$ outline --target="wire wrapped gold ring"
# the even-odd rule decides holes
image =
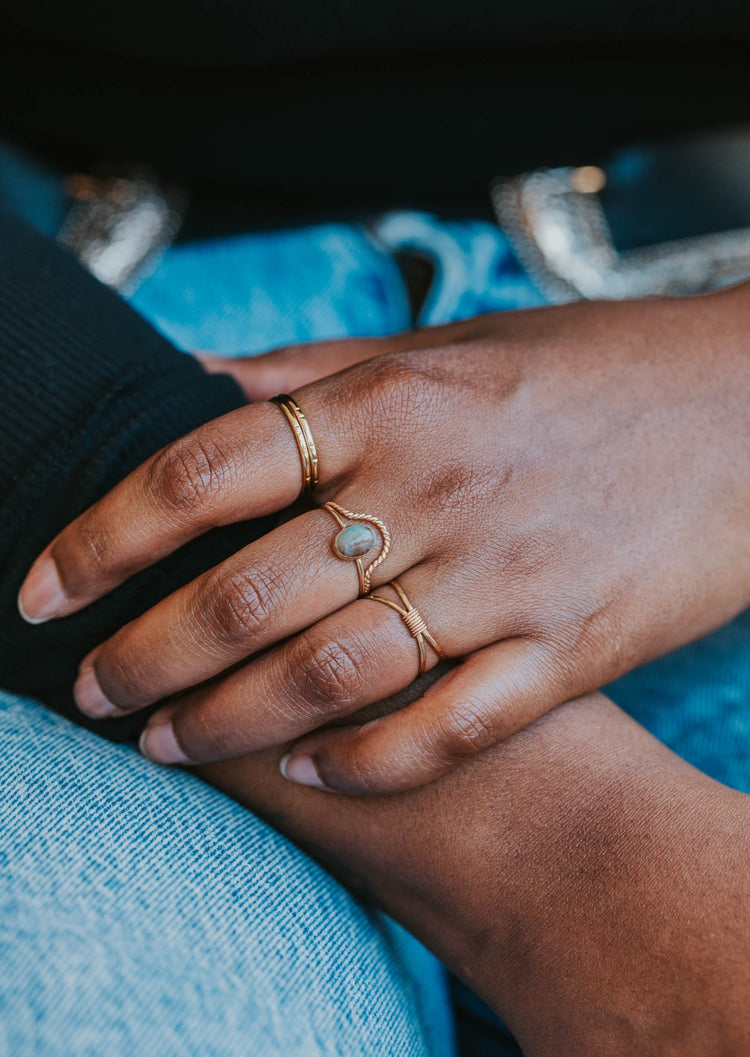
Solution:
[[[445,656],[444,652],[430,633],[422,616],[418,609],[414,607],[398,581],[394,579],[387,585],[392,587],[403,603],[403,607],[390,599],[370,592],[366,597],[371,600],[379,602],[389,607],[398,613],[417,644],[419,652],[419,676],[425,672],[427,660],[425,643],[427,643],[441,659]]]

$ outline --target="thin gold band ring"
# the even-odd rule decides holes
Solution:
[[[302,492],[311,493],[318,484],[318,458],[317,451],[307,419],[299,406],[293,398],[287,394],[280,394],[269,401],[278,406],[291,426],[299,451],[302,467],[303,481]]]
[[[418,609],[414,607],[398,581],[394,579],[389,584],[395,591],[403,603],[403,607],[391,600],[380,595],[369,593],[366,597],[371,600],[379,602],[389,607],[398,613],[417,644],[419,652],[419,676],[425,672],[427,660],[425,643],[427,643],[441,659],[445,656],[444,652],[430,633],[422,616]]]

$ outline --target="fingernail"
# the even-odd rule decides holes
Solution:
[[[301,753],[289,753],[282,758],[279,764],[280,770],[284,778],[297,784],[325,789],[327,788],[321,779],[311,756]]]
[[[153,762],[163,764],[179,764],[191,762],[181,749],[176,739],[171,722],[163,722],[145,728],[139,740],[139,748],[142,754]]]
[[[85,714],[93,718],[102,718],[117,715],[123,715],[125,710],[119,708],[110,701],[102,690],[93,667],[84,662],[73,688],[73,695],[78,708]]]
[[[54,561],[48,558],[33,566],[22,586],[18,596],[18,609],[24,620],[31,624],[39,624],[54,617],[66,604],[67,598],[63,590]]]

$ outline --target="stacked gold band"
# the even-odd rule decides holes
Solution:
[[[427,660],[425,643],[427,643],[441,659],[446,655],[429,632],[422,616],[418,609],[413,606],[405,592],[397,580],[392,580],[389,585],[394,589],[403,603],[403,607],[390,599],[371,593],[366,598],[382,603],[398,613],[417,644],[419,652],[419,676],[425,672]]]
[[[318,484],[318,458],[316,448],[308,422],[300,407],[292,397],[286,394],[281,394],[271,399],[271,403],[276,404],[283,412],[291,427],[300,453],[303,477],[302,491],[311,493]]]

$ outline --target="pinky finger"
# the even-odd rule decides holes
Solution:
[[[357,727],[336,728],[309,735],[297,742],[281,762],[282,773],[290,781],[352,795],[397,793],[425,784],[533,722],[545,712],[578,692],[577,688],[561,686],[547,649],[521,638],[507,639],[476,652],[430,687],[421,698],[405,708]]]

